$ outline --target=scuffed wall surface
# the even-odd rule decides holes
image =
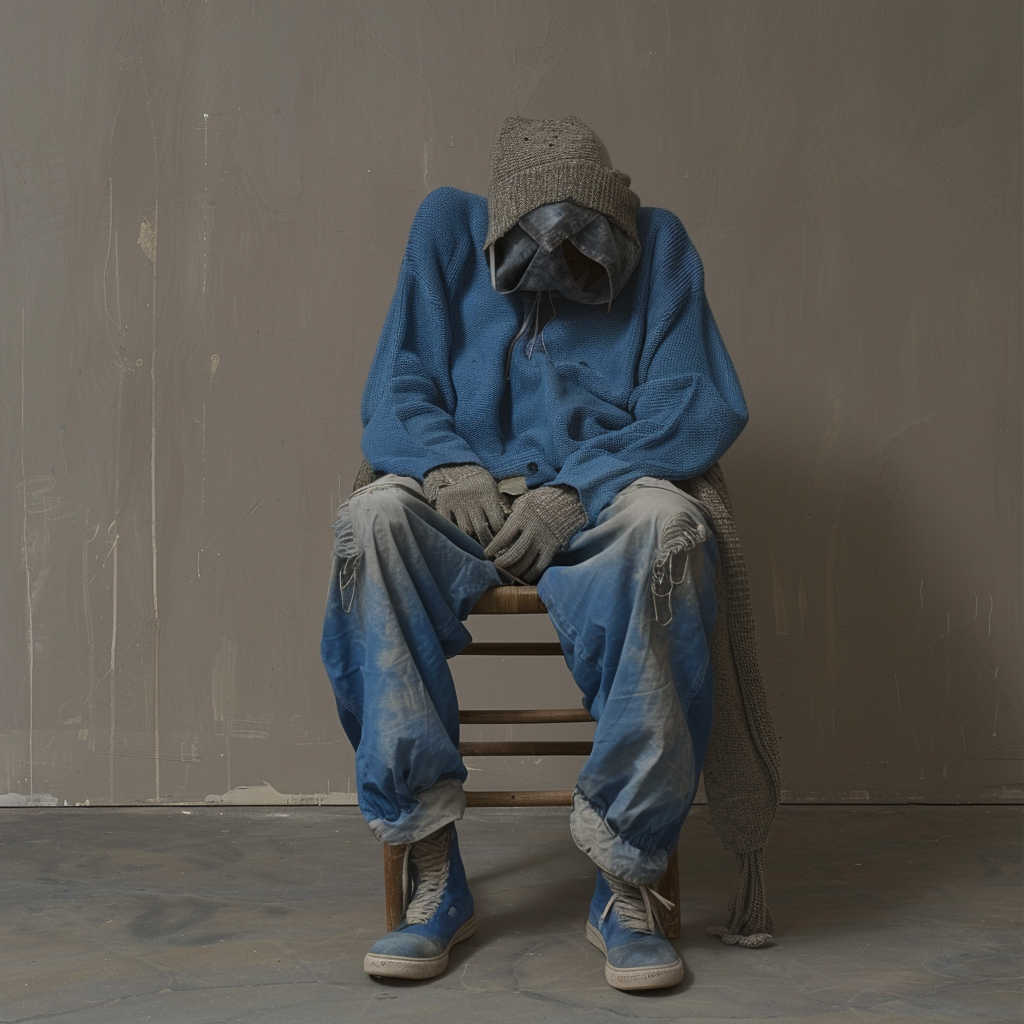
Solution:
[[[235,799],[349,800],[353,768],[317,652],[333,519],[360,462],[358,401],[416,205],[442,183],[484,192],[491,136],[503,116],[579,114],[596,128],[644,201],[679,213],[704,257],[709,295],[748,396],[752,423],[725,461],[748,554],[764,671],[782,740],[787,800],[1001,800],[1021,797],[1021,9],[1018,3],[379,3],[0,3],[0,418],[3,494],[0,510],[0,792],[63,803]],[[457,666],[466,705],[574,701],[562,667],[547,665],[517,683],[513,664]],[[550,785],[563,766],[479,765],[478,778]]]

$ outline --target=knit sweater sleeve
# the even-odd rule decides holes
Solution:
[[[565,460],[556,481],[576,487],[591,522],[622,488],[644,475],[683,481],[703,473],[723,455],[746,425],[748,414],[740,385],[704,293],[703,269],[699,256],[679,220],[666,211],[660,211],[649,242],[654,246],[646,316],[646,335],[642,349],[637,383],[628,402],[633,421],[624,427],[588,438]]]
[[[445,269],[469,254],[469,232],[459,226],[459,211],[446,188],[430,193],[419,208],[413,224],[395,292],[368,377],[362,403],[363,453],[376,471],[397,473],[421,479],[427,471],[441,464],[480,462],[470,446],[455,430],[454,417],[456,398],[450,371],[452,337]]]

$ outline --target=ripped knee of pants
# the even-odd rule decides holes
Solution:
[[[337,520],[334,524],[334,553],[338,561],[338,580],[342,610],[347,613],[351,611],[354,602],[357,580],[362,557],[362,552],[355,535],[347,502],[339,511]]]
[[[672,620],[673,615],[671,601],[673,589],[685,580],[689,567],[690,552],[701,546],[707,538],[707,528],[699,518],[686,512],[676,512],[668,519],[662,532],[661,540],[651,571],[651,587],[656,623],[667,626]]]

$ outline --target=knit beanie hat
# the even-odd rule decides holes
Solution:
[[[631,178],[623,172],[613,170],[607,149],[595,133],[580,119],[572,116],[558,119],[531,119],[517,116],[506,118],[498,131],[492,151],[488,203],[489,223],[485,249],[508,231],[521,217],[542,205],[567,200],[604,214],[639,244],[636,220],[640,199],[630,188]]]

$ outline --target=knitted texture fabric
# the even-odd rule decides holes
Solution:
[[[507,521],[501,531],[486,549],[485,553],[496,565],[514,577],[530,583],[538,579],[554,557],[587,522],[586,513],[572,488],[557,485],[539,487],[517,498]]]
[[[493,477],[482,467],[474,463],[438,466],[424,475],[423,484],[425,497],[432,507],[436,507],[437,499],[441,490],[446,487],[459,484],[474,477],[485,475],[493,481]]]
[[[575,492],[570,488],[562,486],[554,486],[535,489],[517,499],[514,508],[521,507],[540,520],[558,541],[560,547],[564,547],[578,530],[582,529],[587,523],[586,513]]]
[[[498,491],[497,483],[484,467],[475,464],[436,467],[424,476],[423,485],[426,498],[433,508],[483,545],[487,545],[502,528],[509,513],[509,507]]]
[[[713,726],[704,765],[705,788],[712,820],[723,846],[735,854],[742,877],[729,905],[730,919],[726,928],[708,929],[727,943],[758,947],[770,940],[774,920],[766,902],[762,852],[780,802],[781,774],[778,742],[759,669],[747,571],[722,470],[717,464],[706,473],[680,485],[708,509],[721,556],[715,583],[719,614],[710,639],[715,684]]]
[[[552,297],[552,315],[535,331],[526,329],[531,295],[499,295],[491,285],[489,263],[481,247],[487,230],[487,207],[484,198],[447,188],[428,194],[416,215],[394,295],[364,391],[362,451],[376,469],[420,479],[431,469],[443,464],[480,463],[497,480],[523,475],[531,488],[555,482],[576,488],[590,522],[624,488],[643,475],[686,480],[707,470],[735,440],[748,419],[742,391],[705,296],[702,263],[681,222],[668,211],[641,207],[636,217],[642,256],[610,309]]]
[[[374,470],[369,462],[364,458],[360,464],[357,474],[353,483],[353,492],[359,490],[373,482],[382,475]]]
[[[483,248],[490,246],[525,215],[541,205],[569,200],[606,215],[635,241],[640,242],[635,219],[640,200],[630,189],[630,176],[613,169],[607,149],[595,133],[580,118],[572,117],[546,120],[510,117],[505,119],[497,133],[492,151],[488,201],[489,222]]]
[[[774,725],[759,669],[747,573],[723,473],[717,463],[703,475],[677,484],[707,507],[721,557],[714,587],[719,610],[710,643],[715,688],[712,731],[704,765],[705,788],[711,817],[723,846],[735,855],[740,876],[728,906],[729,924],[707,929],[708,934],[720,937],[724,943],[749,948],[763,947],[771,940],[774,920],[766,899],[763,851],[779,806],[781,781],[780,756]],[[364,458],[355,481],[356,488],[367,485],[378,475]]]

